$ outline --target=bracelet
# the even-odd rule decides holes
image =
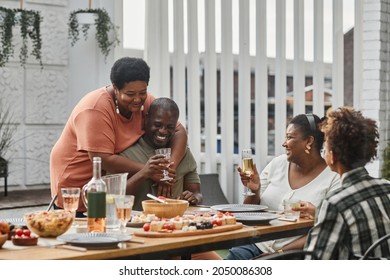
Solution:
[[[278,251],[277,249],[277,253],[283,253],[284,252],[283,249],[279,249]]]

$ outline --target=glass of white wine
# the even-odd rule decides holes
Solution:
[[[171,154],[171,148],[160,148],[155,150],[155,153],[158,154],[164,155],[166,159],[170,160]],[[169,181],[173,179],[174,178],[169,177],[169,174],[167,170],[164,170],[163,173],[164,177],[159,181]],[[167,164],[166,167],[169,167],[169,164]]]
[[[114,197],[115,201],[116,211],[118,220],[120,221],[120,233],[125,234],[127,230],[126,229],[127,222],[130,220],[131,216],[132,209],[134,202],[134,196],[132,195],[120,195]]]
[[[253,173],[253,161],[252,150],[250,149],[243,149],[241,154],[242,160],[242,170],[249,178]],[[244,191],[243,195],[246,196],[251,196],[255,195],[248,187],[244,186]]]

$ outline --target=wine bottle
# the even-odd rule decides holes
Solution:
[[[85,198],[85,192],[87,195],[87,199],[86,203],[87,209],[87,226],[88,232],[106,232],[106,199],[107,187],[101,176],[101,157],[93,157],[93,177],[89,182],[83,189],[83,195]]]

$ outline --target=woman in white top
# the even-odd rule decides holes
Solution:
[[[283,210],[283,200],[300,201],[300,206],[296,210],[301,211],[301,218],[314,218],[315,210],[328,192],[337,188],[340,184],[339,176],[328,168],[325,161],[322,157],[321,153],[324,137],[318,126],[321,121],[316,115],[310,114],[301,114],[293,118],[290,122],[287,128],[285,142],[281,145],[286,149],[286,153],[273,159],[265,168],[260,176],[254,165],[254,173],[249,177],[239,168],[242,183],[249,188],[256,194],[245,198],[244,203],[249,204],[260,204],[265,205],[274,210]],[[262,254],[268,254],[296,249],[302,249],[306,240],[306,236],[298,236],[236,247],[231,248],[226,259],[250,259]]]

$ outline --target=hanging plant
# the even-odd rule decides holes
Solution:
[[[105,60],[110,52],[114,47],[120,43],[117,32],[118,27],[114,25],[109,16],[107,12],[104,8],[98,9],[80,9],[72,12],[69,17],[68,26],[69,27],[68,32],[69,38],[71,41],[71,46],[74,46],[80,38],[80,32],[82,33],[85,40],[88,38],[88,32],[90,28],[91,24],[79,23],[78,15],[84,13],[95,14],[95,19],[93,23],[96,28],[96,32],[95,37],[99,48],[104,56]]]
[[[42,47],[40,31],[40,25],[42,21],[42,18],[39,11],[20,9],[11,9],[3,7],[0,7],[0,34],[2,47],[0,51],[0,67],[2,67],[8,62],[10,57],[14,55],[14,45],[12,44],[13,34],[12,29],[18,25],[20,25],[22,44],[19,56],[21,65],[24,67],[28,56],[28,38],[30,38],[32,42],[32,49],[31,53],[39,62],[42,67],[41,52],[41,47]]]
[[[28,54],[27,43],[28,45],[28,36],[32,40],[33,48],[31,54],[35,56],[35,57],[39,62],[42,67],[41,52],[41,48],[42,46],[40,32],[40,24],[42,20],[39,11],[30,11],[22,9],[16,10],[21,13],[20,22],[21,29],[22,43],[21,51],[19,57],[22,65],[25,65]]]
[[[15,25],[15,15],[14,10],[5,8],[4,7],[0,7],[0,19],[2,19],[2,22],[0,31],[1,39],[1,43],[2,47],[0,51],[0,67],[3,67],[6,62],[8,62],[9,59],[13,54],[12,36],[13,36],[12,30],[14,25]]]

